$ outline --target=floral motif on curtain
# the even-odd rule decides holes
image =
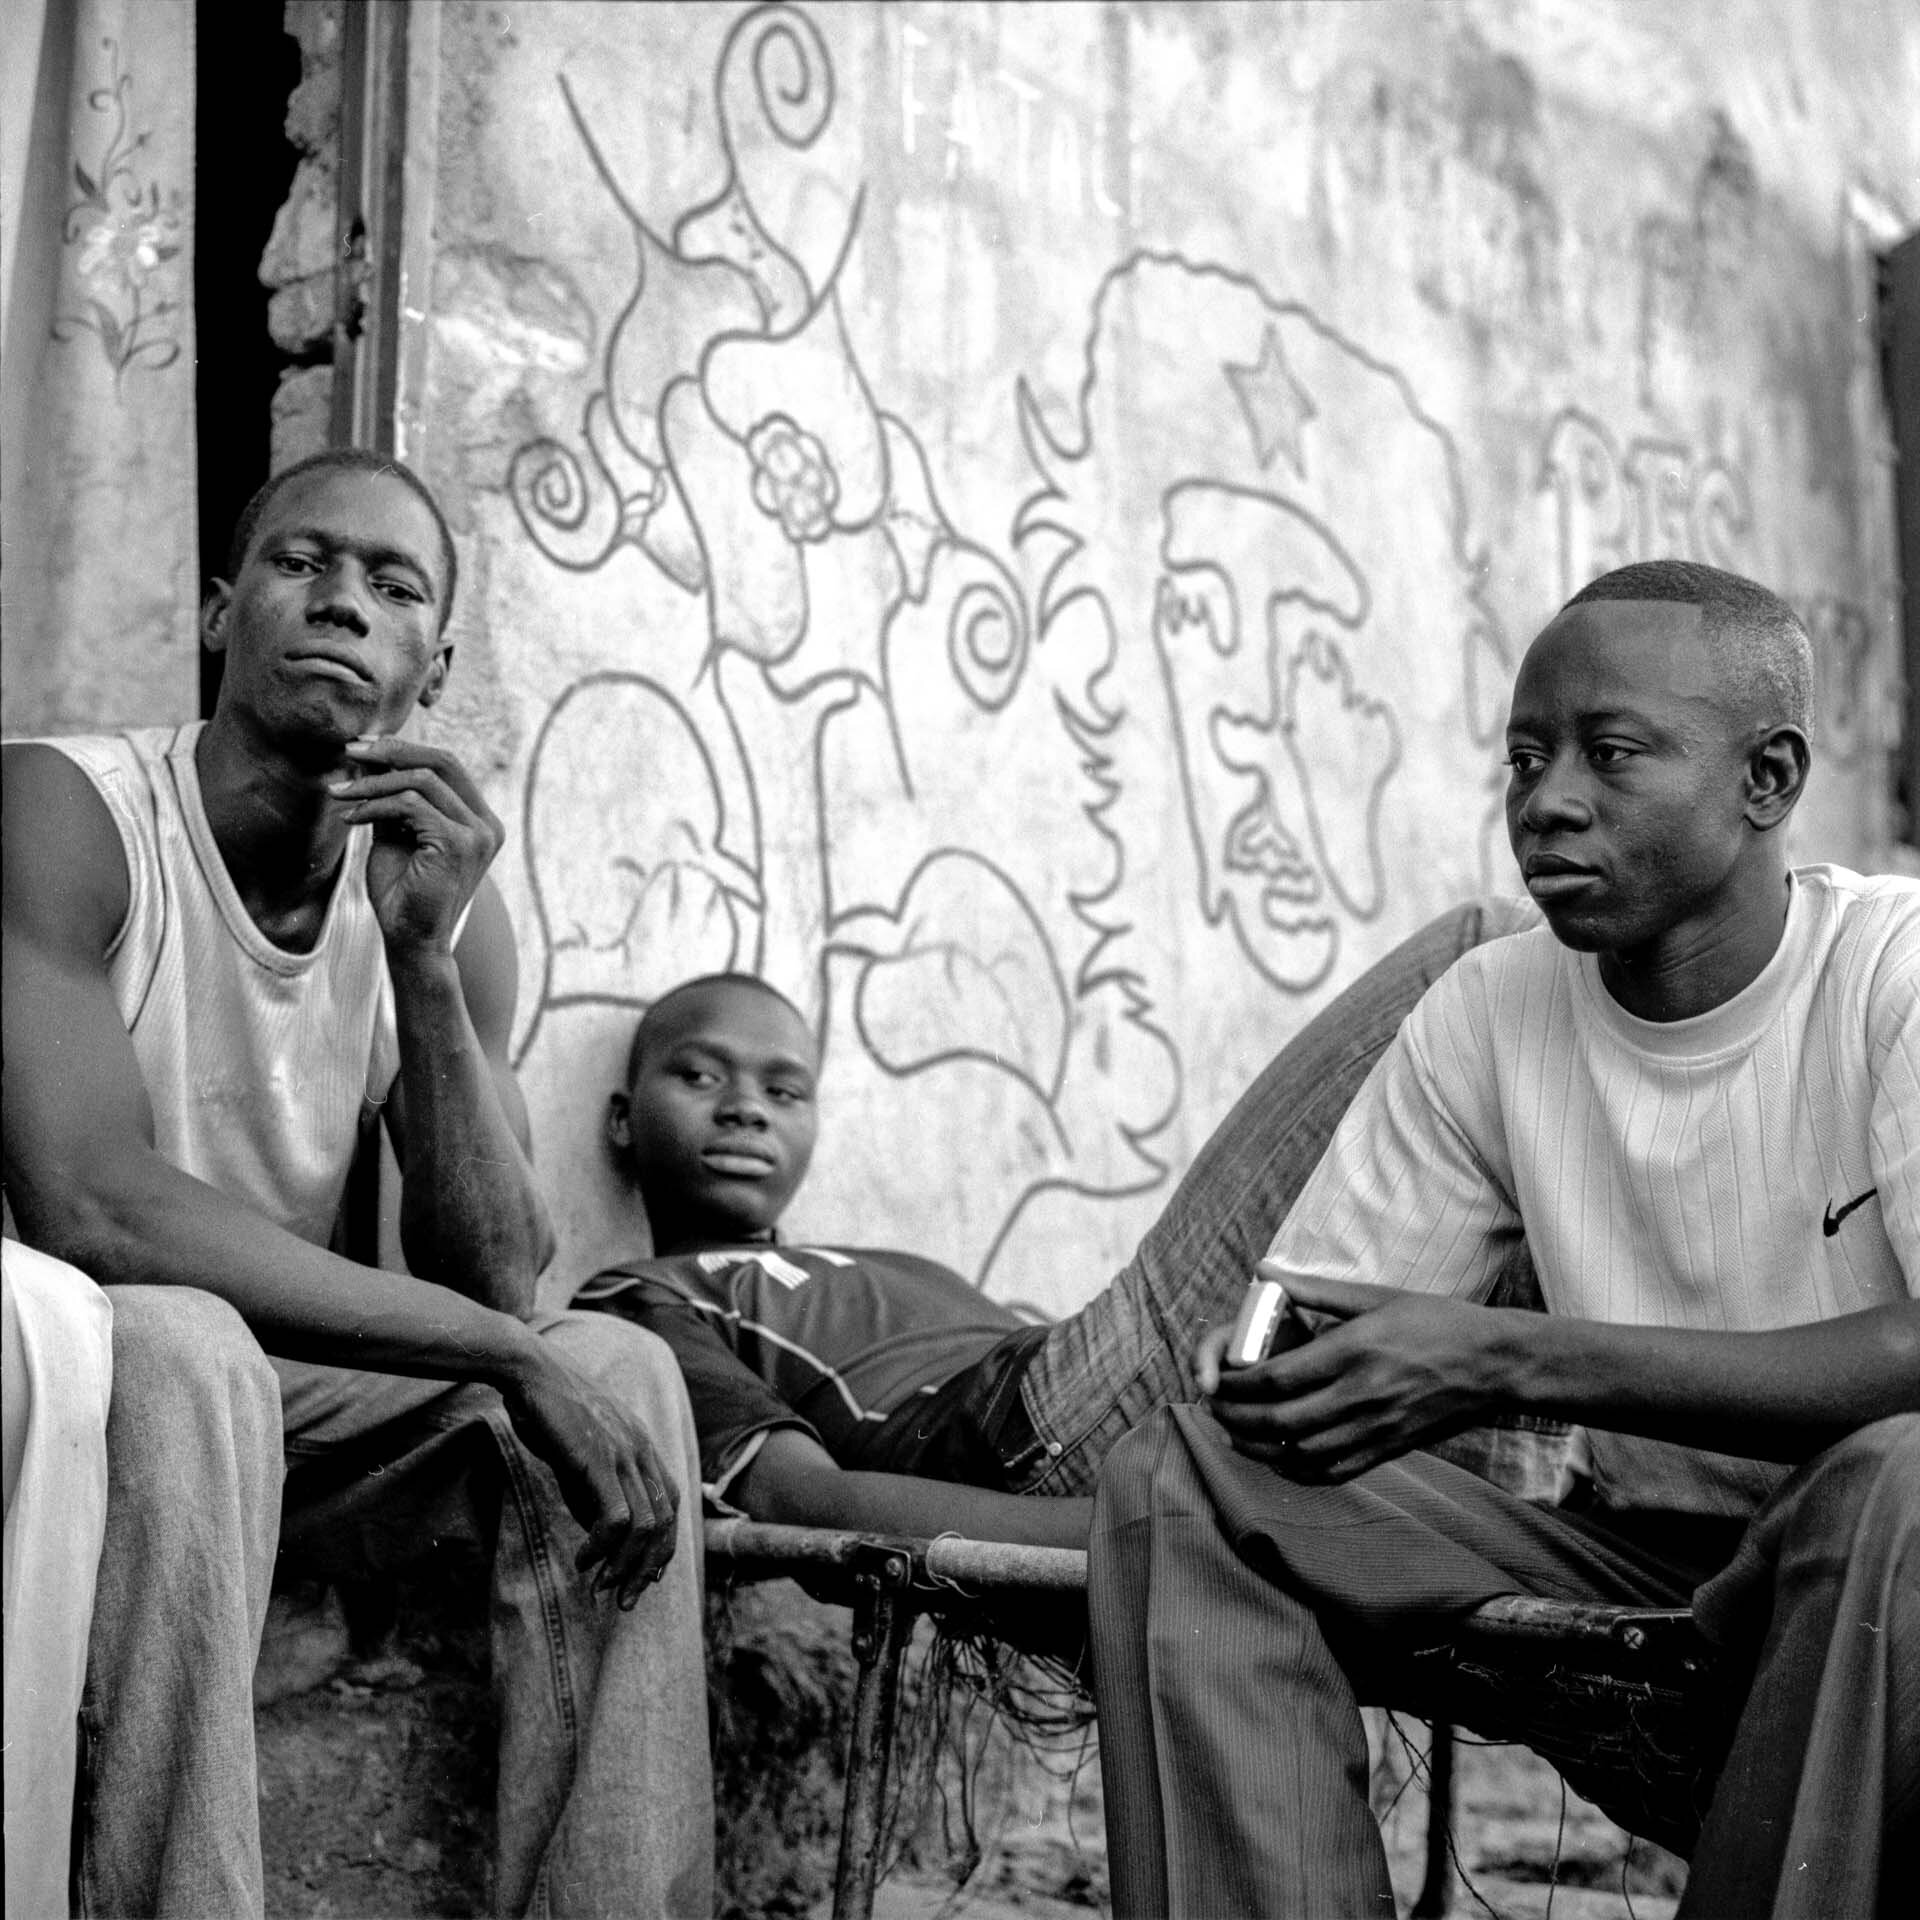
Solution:
[[[55,340],[72,341],[84,332],[94,335],[118,379],[143,364],[157,370],[174,364],[182,349],[176,333],[165,324],[181,308],[171,278],[159,270],[184,252],[181,191],[149,176],[143,183],[141,159],[151,139],[151,130],[134,131],[132,108],[133,74],[122,70],[118,41],[108,36],[103,41],[110,65],[109,81],[87,93],[87,107],[110,120],[99,155],[91,167],[76,154],[71,171],[79,194],[63,220],[63,241],[79,250],[74,270],[85,291],[84,308],[61,313],[52,326]]]

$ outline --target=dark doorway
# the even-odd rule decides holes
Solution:
[[[268,291],[260,283],[259,268],[278,210],[289,194],[297,158],[283,131],[288,100],[302,73],[298,44],[287,34],[278,0],[240,6],[197,0],[194,292],[196,319],[200,553],[203,581],[226,572],[226,537],[245,502],[270,474],[271,404],[285,360],[268,334]],[[221,658],[201,653],[200,712],[210,714],[219,688]]]

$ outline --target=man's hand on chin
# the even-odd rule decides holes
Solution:
[[[504,840],[504,826],[486,803],[471,775],[453,753],[390,736],[360,738],[347,744],[348,773],[328,786],[333,799],[347,803],[346,822],[374,826],[374,842],[367,865],[367,892],[391,953],[450,952],[457,924]]]

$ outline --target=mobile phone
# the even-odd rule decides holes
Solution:
[[[1221,1363],[1230,1366],[1249,1366],[1304,1343],[1311,1337],[1311,1329],[1290,1302],[1276,1266],[1262,1260],[1244,1296]]]

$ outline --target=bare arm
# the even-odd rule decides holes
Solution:
[[[623,1590],[663,1565],[672,1543],[673,1492],[636,1423],[554,1358],[519,1320],[434,1283],[359,1266],[312,1245],[168,1162],[155,1150],[152,1114],[136,1056],[111,991],[104,955],[128,908],[126,861],[106,807],[76,766],[52,749],[13,747],[3,753],[4,940],[0,942],[0,1004],[6,1061],[0,1096],[6,1187],[23,1240],[79,1267],[97,1282],[196,1285],[231,1302],[271,1353],[396,1374],[486,1382],[500,1389],[526,1442],[554,1467],[573,1510],[591,1534],[582,1564],[601,1563]]]
[[[1781,1461],[1803,1461],[1859,1426],[1895,1413],[1920,1411],[1920,1303],[1904,1301],[1804,1326],[1750,1333],[1614,1325],[1568,1317],[1480,1307],[1448,1299],[1315,1278],[1295,1280],[1290,1289],[1298,1303],[1337,1320],[1309,1343],[1252,1368],[1221,1370],[1222,1329],[1206,1335],[1196,1362],[1202,1388],[1239,1451],[1339,1480],[1501,1411],[1527,1411],[1711,1450]]]
[[[450,963],[437,955],[393,971],[401,1067],[385,1116],[403,1168],[401,1238],[410,1269],[471,1293],[489,1305],[524,1316],[534,1309],[534,1279],[552,1254],[553,1235],[532,1173],[525,1106],[506,1054],[518,973],[510,923],[497,890],[486,880],[475,896],[466,929]]]
[[[502,829],[455,755],[388,738],[355,746],[356,771],[334,791],[352,803],[346,818],[375,828],[366,882],[384,935],[395,1002],[401,1067],[385,1116],[404,1172],[400,1238],[413,1273],[455,1288],[494,1308],[524,1316],[533,1310],[536,1276],[552,1253],[552,1232],[531,1168],[525,1109],[507,1055],[517,983],[513,935],[504,904],[485,871],[503,837]],[[456,948],[452,936],[463,908],[468,918]]]
[[[5,755],[4,854],[4,1140],[8,1191],[24,1240],[76,1265],[100,1282],[198,1285],[231,1301],[268,1349],[296,1358],[450,1379],[510,1378],[535,1343],[517,1325],[445,1288],[361,1267],[309,1244],[165,1160],[155,1149],[152,1116],[138,1061],[112,995],[104,953],[125,915],[128,897],[124,853],[105,806],[76,767],[48,749],[9,748]]]
[[[811,1435],[792,1429],[770,1432],[753,1461],[734,1483],[731,1498],[755,1519],[777,1523],[930,1536],[952,1531],[974,1539],[1077,1548],[1086,1546],[1092,1503],[1089,1499],[1022,1496],[907,1475],[843,1469]]]

